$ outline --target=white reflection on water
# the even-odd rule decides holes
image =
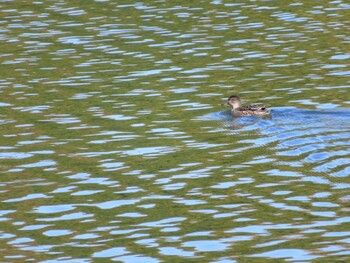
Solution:
[[[174,256],[187,257],[191,257],[195,256],[195,252],[191,251],[187,251],[180,248],[172,247],[159,247],[159,253],[165,255]]]
[[[191,241],[185,242],[181,245],[184,247],[192,247],[196,250],[194,251],[202,252],[219,251],[223,251],[229,248],[231,245],[228,241],[227,243],[223,241],[219,240],[205,240]]]
[[[140,155],[147,156],[152,156],[152,157],[161,155],[176,151],[176,149],[175,147],[165,146],[161,146],[157,147],[142,147],[131,150],[122,151],[122,153],[127,155],[134,156]]]
[[[274,250],[257,254],[250,255],[253,257],[264,257],[276,259],[285,259],[288,261],[307,261],[315,259],[321,257],[319,256],[313,255],[310,251],[301,249],[276,249],[278,250]]]
[[[44,160],[40,161],[33,163],[20,165],[19,167],[26,168],[44,167],[50,166],[54,166],[58,163],[56,161],[52,160]]]
[[[126,248],[122,247],[117,247],[113,248],[102,250],[98,252],[93,253],[93,255],[91,256],[98,258],[106,258],[118,256],[128,254],[130,253]]]
[[[48,195],[39,193],[37,194],[29,194],[25,196],[17,198],[9,199],[1,201],[7,203],[18,202],[22,202],[28,200],[38,199],[51,198]]]
[[[13,152],[3,152],[1,153],[0,154],[0,159],[23,159],[28,158],[33,156],[34,155],[29,153]]]
[[[61,216],[45,218],[40,218],[40,217],[36,219],[38,221],[47,222],[64,221],[81,219],[90,218],[94,216],[93,214],[89,214],[81,212],[77,212],[75,213],[65,214]]]
[[[65,204],[67,205],[55,205],[41,206],[34,209],[34,212],[39,213],[46,214],[57,213],[69,211],[74,209],[74,206],[70,204]]]
[[[68,230],[48,230],[43,232],[43,235],[51,237],[62,236],[69,235],[73,233],[72,231]]]
[[[133,116],[127,116],[120,114],[115,114],[113,115],[107,115],[102,117],[105,118],[106,118],[114,120],[129,120],[137,118]]]

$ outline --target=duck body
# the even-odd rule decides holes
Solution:
[[[238,108],[234,109],[231,110],[231,114],[236,117],[253,116],[263,116],[268,115],[272,112],[264,106],[258,105],[249,105],[247,106],[242,106]]]
[[[255,116],[263,116],[271,114],[271,110],[267,108],[263,105],[251,105],[243,106],[242,107],[240,98],[237,96],[233,95],[228,98],[228,101],[224,104],[231,107],[231,113],[234,117]]]

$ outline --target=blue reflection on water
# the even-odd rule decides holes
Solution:
[[[296,261],[306,260],[310,260],[320,257],[318,256],[312,255],[310,252],[302,249],[277,249],[279,250],[274,250],[258,254],[255,254],[252,256],[257,257],[263,257],[279,259],[286,259],[289,261],[293,261],[298,260]]]

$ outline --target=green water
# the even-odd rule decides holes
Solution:
[[[292,1],[250,1],[234,2],[216,0],[210,1],[23,1],[4,1],[0,3],[1,70],[0,85],[0,222],[1,262],[212,262],[346,262],[350,257],[350,221],[348,204],[350,184],[349,67],[349,5],[344,1],[321,1],[305,3]],[[232,94],[240,95],[245,103],[264,103],[273,109],[271,118],[249,118],[233,119],[221,103]]]

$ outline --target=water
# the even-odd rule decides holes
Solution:
[[[0,150],[1,190],[0,217],[1,262],[91,262],[95,261],[138,262],[328,262],[349,260],[350,232],[349,202],[350,196],[349,56],[348,15],[350,7],[345,1],[291,2],[261,2],[247,1],[232,3],[217,0],[209,2],[199,1],[192,3],[164,1],[131,2],[127,1],[31,1],[24,3],[2,0],[1,5]],[[233,119],[220,103],[231,94],[239,94],[245,103],[264,103],[273,109],[271,118],[252,117]]]

